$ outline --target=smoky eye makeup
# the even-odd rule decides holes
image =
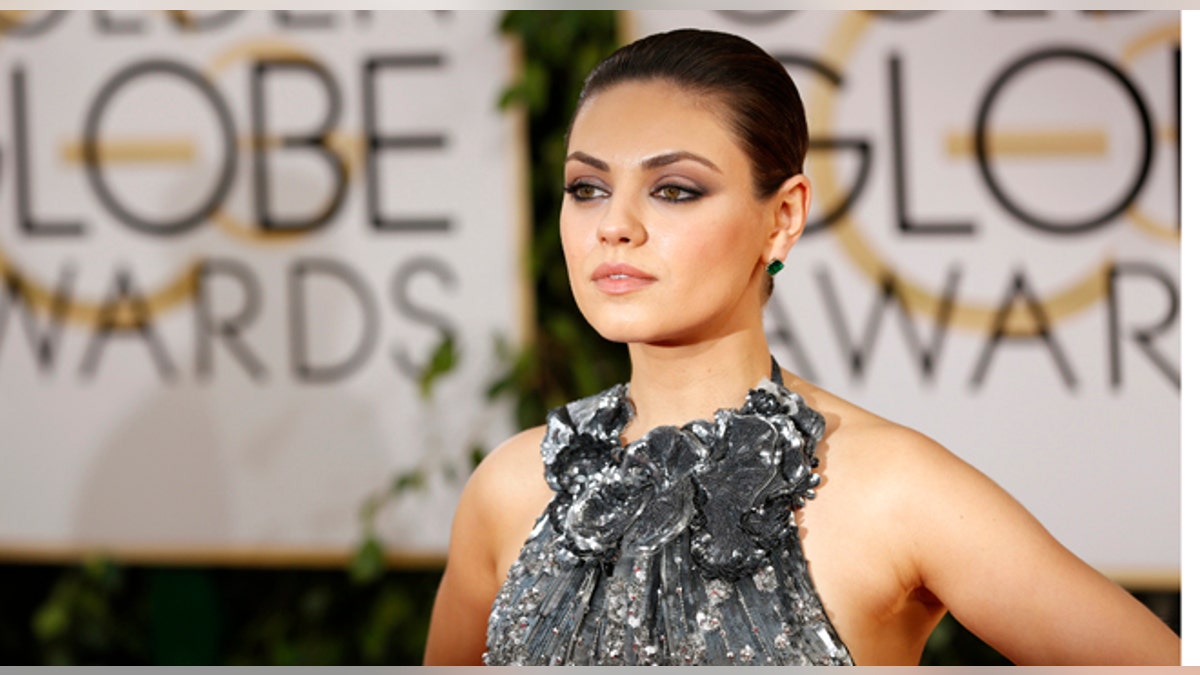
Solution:
[[[710,192],[703,186],[692,180],[675,177],[668,177],[660,180],[654,185],[650,192],[653,197],[672,203],[681,203],[697,200]]]
[[[691,188],[676,184],[665,184],[656,188],[651,194],[667,202],[680,203],[693,201],[703,196],[703,192],[695,188]]]
[[[567,183],[564,187],[564,193],[577,202],[584,202],[593,200],[601,197],[607,194],[607,190],[603,186],[599,185],[594,182],[583,179],[577,179]]]

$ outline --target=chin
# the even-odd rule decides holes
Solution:
[[[614,342],[625,343],[644,342],[653,339],[658,332],[656,322],[643,320],[641,317],[633,316],[634,312],[618,309],[607,311],[583,311],[584,317],[597,333],[605,339]]]
[[[634,326],[626,325],[599,324],[596,322],[589,322],[600,336],[609,341],[621,343],[634,343],[647,341],[653,337],[653,333],[644,330]]]
[[[621,343],[637,343],[668,344],[688,341],[688,337],[694,337],[705,323],[706,317],[693,311],[687,311],[688,300],[679,299],[666,303],[655,297],[628,295],[617,297],[588,298],[578,306],[585,319],[601,337],[609,341]]]
[[[588,321],[601,337],[612,342],[627,343],[669,344],[687,341],[685,337],[690,331],[664,324],[660,317],[635,317],[627,316],[615,317],[611,316],[594,318],[585,314]]]

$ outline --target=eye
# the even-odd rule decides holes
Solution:
[[[700,190],[689,188],[674,184],[668,184],[656,188],[651,194],[665,201],[679,203],[692,201],[699,198],[703,194]]]
[[[600,187],[590,183],[579,181],[564,187],[564,192],[568,194],[574,201],[581,202],[590,201],[602,197],[607,193]]]

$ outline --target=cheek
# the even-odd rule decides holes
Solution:
[[[568,280],[572,294],[578,303],[584,302],[587,295],[587,278],[590,274],[589,261],[594,255],[597,244],[594,232],[588,229],[585,224],[578,220],[578,213],[574,218],[560,216],[560,242],[568,276]]]
[[[759,250],[752,224],[738,218],[715,223],[690,237],[673,243],[674,255],[689,262],[688,268],[697,282],[702,284],[706,282],[728,284],[731,276],[741,277],[748,276],[751,267],[758,258]]]
[[[581,235],[580,226],[564,213],[560,213],[560,242],[567,265],[569,270],[573,269],[578,260],[586,253],[585,239]]]

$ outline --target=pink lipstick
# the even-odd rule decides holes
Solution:
[[[612,295],[621,295],[645,288],[657,280],[654,276],[626,263],[603,263],[596,268],[591,276],[592,280],[601,292]]]

